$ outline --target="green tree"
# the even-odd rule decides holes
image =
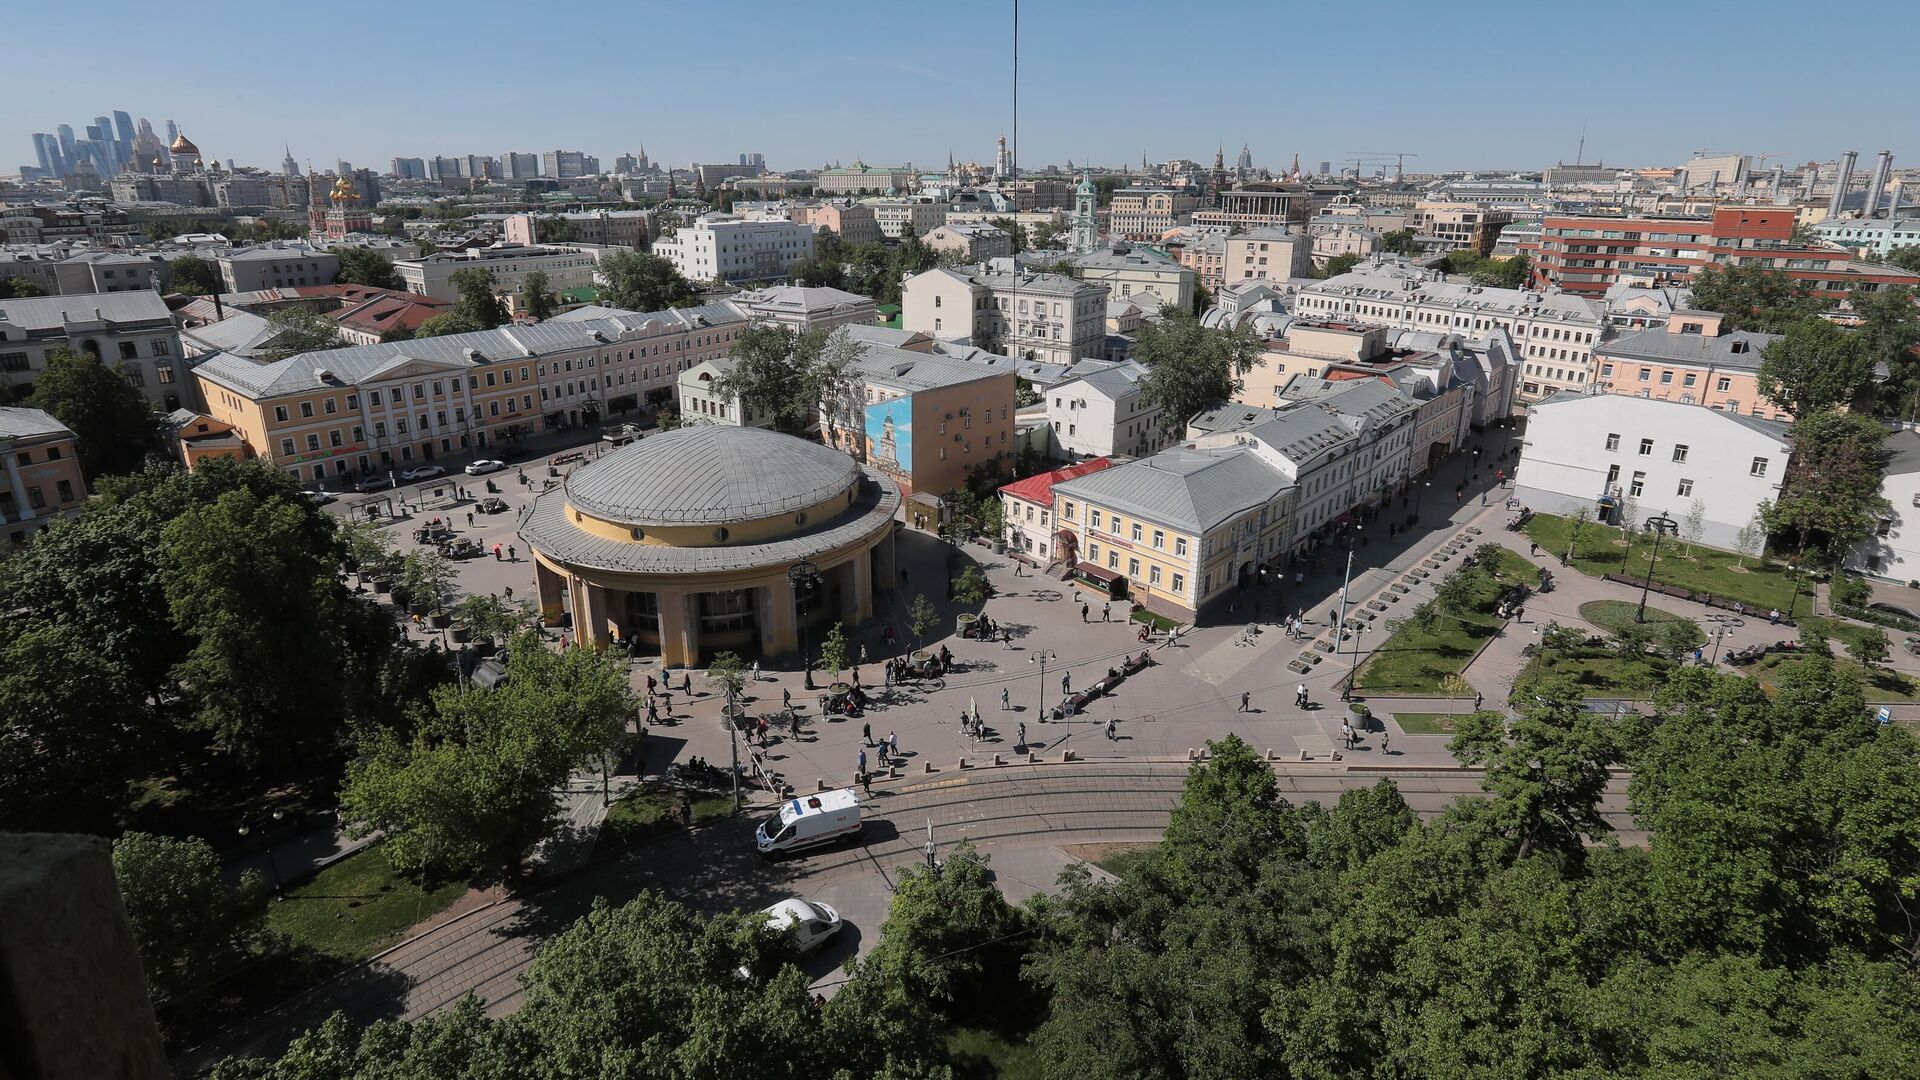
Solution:
[[[988,583],[977,567],[971,565],[953,582],[952,591],[953,599],[965,606],[976,606],[984,602],[988,594]]]
[[[1890,643],[1885,633],[1877,630],[1855,635],[1847,642],[1847,652],[1871,672],[1887,661],[1891,655]]]
[[[207,841],[198,838],[178,839],[131,832],[113,842],[112,863],[152,996],[158,1001],[178,1004],[206,993],[211,982],[248,957],[260,944],[268,894],[260,873],[248,870],[237,887],[225,882],[219,858]]]
[[[387,728],[369,732],[347,774],[340,800],[356,836],[381,829],[390,861],[402,871],[439,875],[514,872],[532,849],[558,827],[565,782],[574,770],[595,760],[617,743],[634,703],[623,669],[609,654],[580,648],[554,653],[524,633],[510,645],[506,680],[495,690],[484,691],[458,685],[438,687],[432,694],[432,710],[409,739]]]
[[[425,605],[431,610],[440,610],[458,577],[450,560],[430,549],[417,548],[406,553],[401,564],[402,586],[411,604]]]
[[[1344,253],[1332,256],[1313,273],[1315,277],[1321,279],[1330,279],[1352,271],[1360,263],[1361,256],[1354,253]]]
[[[923,594],[917,594],[908,610],[908,626],[919,643],[924,649],[928,634],[938,627],[940,623],[939,614],[932,602]]]
[[[1031,245],[1028,230],[1022,225],[1009,217],[997,217],[989,219],[988,223],[1008,234],[1012,241],[1013,249],[1016,253],[1032,250],[1035,245]]]
[[[1439,611],[1456,617],[1471,612],[1476,605],[1479,583],[1486,577],[1475,569],[1464,568],[1452,572],[1435,587],[1434,602]]]
[[[1511,721],[1497,712],[1480,711],[1460,720],[1448,750],[1464,765],[1485,769],[1482,785],[1494,799],[1494,819],[1517,846],[1513,858],[1524,859],[1536,848],[1557,850],[1564,855],[1577,855],[1587,838],[1598,838],[1612,831],[1599,814],[1598,804],[1608,779],[1607,769],[1623,760],[1621,741],[1603,716],[1584,710],[1581,691],[1571,681],[1554,678],[1533,685]]]
[[[728,354],[726,368],[712,386],[716,394],[738,399],[743,416],[766,416],[777,430],[796,435],[806,432],[823,400],[830,402],[825,421],[848,420],[853,403],[840,401],[845,373],[862,348],[845,333],[818,327],[800,331],[772,323],[758,323],[740,332]]]
[[[473,267],[455,271],[449,275],[449,282],[457,291],[457,297],[449,315],[460,317],[464,324],[470,324],[479,329],[492,329],[505,323],[508,317],[504,303],[497,294],[495,278],[491,271],[480,267]]]
[[[1241,388],[1241,377],[1263,362],[1264,345],[1249,322],[1226,328],[1206,327],[1190,314],[1177,313],[1141,328],[1131,355],[1149,369],[1141,384],[1141,397],[1147,405],[1163,410],[1157,421],[1162,433],[1172,438],[1183,437],[1191,417],[1227,402]]]
[[[1379,238],[1379,250],[1404,256],[1414,256],[1417,252],[1418,248],[1414,235],[1410,230],[1402,229],[1383,232]]]
[[[601,298],[617,308],[643,312],[658,311],[687,305],[698,301],[698,291],[680,272],[674,264],[663,257],[647,253],[611,252],[601,258],[596,269]]]
[[[170,285],[174,291],[189,295],[204,295],[225,292],[225,285],[216,263],[196,256],[188,255],[173,260],[169,263]]]
[[[46,295],[44,288],[32,279],[22,276],[0,277],[0,298],[28,298]]]
[[[1027,250],[1055,250],[1061,246],[1062,239],[1068,231],[1068,226],[1060,222],[1048,221],[1036,225],[1029,233],[1031,245]]]
[[[1791,325],[1819,314],[1822,304],[1805,283],[1782,272],[1755,266],[1724,266],[1713,264],[1702,267],[1692,282],[1692,305],[1695,309],[1723,313],[1728,329],[1783,333]]]
[[[296,307],[278,311],[267,317],[268,329],[272,335],[261,352],[261,361],[269,363],[306,353],[343,347],[347,344],[339,332],[338,325],[324,315],[309,309]]]
[[[535,613],[527,601],[507,601],[494,594],[473,593],[464,597],[452,608],[453,615],[468,627],[476,638],[500,642],[511,638],[532,625]]]
[[[158,444],[158,422],[147,400],[120,374],[95,357],[58,346],[48,352],[25,405],[46,411],[75,433],[82,470],[87,477],[135,471]]]
[[[1798,418],[1852,403],[1872,382],[1875,358],[1868,354],[1863,337],[1823,319],[1813,318],[1790,324],[1783,336],[1764,346],[1758,377],[1763,394]]]
[[[412,336],[423,339],[453,334],[468,333],[484,330],[490,328],[467,315],[456,310],[425,319],[419,326]]]
[[[1920,306],[1916,306],[1916,292],[1911,286],[1892,286],[1871,291],[1858,287],[1850,295],[1849,304],[1861,321],[1856,333],[1861,341],[1861,348],[1871,363],[1884,366],[1888,378],[1875,389],[1882,412],[1910,419],[1920,415],[1920,357],[1913,352],[1920,344]]]
[[[1792,449],[1778,498],[1760,509],[1767,529],[1775,536],[1789,538],[1800,557],[1812,556],[1823,562],[1837,562],[1851,546],[1872,534],[1889,505],[1880,493],[1884,473],[1883,448],[1886,430],[1869,417],[1860,414],[1828,411],[1800,415],[1789,432]]]
[[[15,622],[0,634],[0,817],[12,829],[27,831],[109,831],[117,809],[124,804],[129,780],[138,767],[141,746],[151,736],[141,727],[140,688],[71,622],[50,623],[34,619]]]
[[[1885,257],[1883,261],[1887,264],[1920,273],[1920,245],[1908,245],[1892,249]]]
[[[850,665],[850,650],[843,623],[836,622],[820,643],[815,670],[833,673],[836,677]]]
[[[382,253],[359,247],[335,247],[329,250],[339,259],[339,270],[335,282],[341,284],[354,284],[374,288],[398,290],[405,288],[390,258]]]
[[[1441,680],[1441,688],[1448,701],[1448,713],[1452,713],[1454,700],[1471,697],[1475,692],[1471,684],[1461,676],[1457,674],[1450,674]]]
[[[964,840],[947,854],[937,870],[911,865],[900,867],[879,944],[861,966],[856,977],[877,981],[913,1005],[939,1015],[963,1015],[979,1009],[982,1002],[1001,1001],[1022,991],[1017,974],[1023,943],[1014,939],[1025,929],[1022,914],[1007,903],[988,868],[989,859]]]
[[[543,321],[551,317],[556,313],[558,296],[551,288],[548,276],[542,271],[533,271],[526,276],[524,283],[524,290],[526,298],[526,313],[537,321]]]
[[[789,272],[791,278],[796,284],[813,287],[844,288],[846,279],[845,267],[839,262],[822,257],[817,253],[794,263]]]

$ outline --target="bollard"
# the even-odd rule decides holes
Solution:
[[[1187,748],[1187,760],[1190,762],[1197,760],[1197,751],[1193,748]]]
[[[888,775],[890,779],[898,779],[898,765],[889,761],[888,768]]]
[[[816,778],[817,790],[823,792],[829,790],[829,786],[826,780],[822,778]]]
[[[957,769],[964,771],[969,768],[968,759],[964,756],[960,756],[957,761]]]
[[[1276,753],[1271,747],[1266,750],[1266,761],[1274,761],[1278,760]]]
[[[994,755],[993,765],[997,767],[1002,766],[1005,764],[1003,757],[999,752]]]
[[[1030,750],[1027,755],[1027,764],[1035,764],[1039,763],[1039,758],[1037,752]]]
[[[1075,752],[1070,748],[1064,750],[1062,754],[1061,762],[1072,762],[1075,758]]]
[[[1298,761],[1306,761],[1310,760],[1309,753],[1303,749],[1299,751]]]
[[[934,773],[934,768],[930,760],[923,763],[924,773],[929,774]]]

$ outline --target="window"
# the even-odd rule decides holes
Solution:
[[[1638,381],[1643,382],[1649,382],[1651,379],[1651,369],[1642,367],[1638,373]]]
[[[1620,435],[1616,433],[1609,433],[1606,438],[1606,443],[1605,448],[1609,451],[1617,451],[1619,447]]]
[[[1128,561],[1128,576],[1133,579],[1138,579],[1141,571],[1141,564],[1139,559],[1131,557]]]
[[[290,438],[281,438],[281,451],[284,456],[291,456],[295,454],[295,446],[294,441]]]
[[[1685,444],[1676,444],[1672,457],[1672,461],[1676,463],[1685,463],[1688,458],[1689,447]]]
[[[1629,495],[1633,497],[1641,497],[1644,493],[1644,485],[1646,473],[1642,472],[1634,472],[1629,488]]]
[[[1768,458],[1764,457],[1754,457],[1750,465],[1750,476],[1760,477],[1766,475],[1768,466]]]
[[[1176,572],[1171,576],[1171,590],[1175,593],[1184,593],[1185,580],[1183,574]]]
[[[1670,370],[1664,370],[1661,374],[1660,382],[1664,385],[1671,384],[1673,380],[1673,372]]]
[[[335,414],[337,410],[337,404],[335,399],[329,398],[324,400],[323,405],[323,412],[329,415]]]
[[[1152,537],[1152,546],[1157,550],[1164,549],[1164,543],[1165,535],[1162,530],[1154,530]]]
[[[1717,391],[1722,392],[1729,392],[1731,389],[1731,377],[1722,376],[1717,379],[1716,386]]]
[[[1099,553],[1099,547],[1097,543],[1089,543],[1087,551],[1088,559],[1097,564]]]
[[[1162,570],[1158,565],[1149,567],[1148,576],[1149,585],[1157,586],[1161,584],[1162,574]]]
[[[137,358],[137,345],[133,342],[123,341],[118,343],[119,352],[121,360],[129,360]]]
[[[1176,537],[1175,542],[1174,553],[1178,556],[1186,556],[1188,552],[1188,542],[1186,538],[1182,537]]]
[[[1683,478],[1678,482],[1677,495],[1681,497],[1687,497],[1692,495],[1693,491],[1693,481],[1690,479]]]
[[[312,418],[314,414],[313,402],[309,401],[304,401],[300,403],[300,411],[303,418]]]
[[[1688,373],[1683,376],[1682,385],[1690,388],[1695,386],[1697,382],[1697,373]]]
[[[1608,488],[1612,488],[1617,484],[1620,472],[1620,467],[1617,463],[1609,466],[1606,481]]]
[[[1093,528],[1101,528],[1103,519],[1101,510],[1095,509],[1090,511],[1090,522]]]
[[[289,415],[287,407],[283,405],[279,405],[274,407],[275,418],[277,422],[285,422],[289,420]]]
[[[72,484],[70,480],[62,479],[57,481],[58,496],[61,502],[71,502],[74,498],[74,494]]]
[[[1644,438],[1640,441],[1639,448],[1639,456],[1650,456],[1653,450],[1654,442],[1651,438]]]

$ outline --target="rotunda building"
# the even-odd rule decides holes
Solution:
[[[666,666],[696,666],[722,649],[746,656],[778,654],[800,648],[803,627],[811,647],[836,620],[851,625],[871,617],[876,589],[892,588],[895,580],[893,537],[900,496],[894,482],[830,447],[764,429],[700,425],[652,435],[576,469],[564,483],[538,496],[518,533],[532,554],[540,609],[549,626],[571,619],[569,633],[578,644],[631,646],[637,654],[658,655]]]

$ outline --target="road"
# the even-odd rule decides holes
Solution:
[[[679,833],[590,867],[535,894],[510,898],[446,923],[256,1019],[247,1029],[183,1055],[175,1069],[187,1076],[230,1054],[276,1054],[296,1034],[340,1010],[359,1022],[433,1015],[474,991],[497,1016],[519,1007],[518,980],[541,943],[572,924],[599,898],[618,904],[647,889],[707,911],[762,907],[787,894],[822,899],[841,911],[849,927],[833,945],[808,961],[809,974],[827,980],[848,957],[866,953],[878,937],[899,867],[922,861],[928,821],[941,852],[965,838],[990,857],[1001,888],[1014,902],[1053,885],[1060,870],[1079,860],[1068,850],[1078,845],[1157,841],[1179,796],[1187,766],[1175,763],[1084,761],[1012,765],[914,775],[873,793],[860,843],[853,847],[768,863],[753,853],[750,816]],[[1431,818],[1459,795],[1479,795],[1478,774],[1467,770],[1289,762],[1277,764],[1281,790],[1289,800],[1332,802],[1341,792],[1391,776],[1415,811]],[[1603,802],[1603,813],[1627,843],[1641,841],[1625,809],[1624,785],[1616,781]]]

